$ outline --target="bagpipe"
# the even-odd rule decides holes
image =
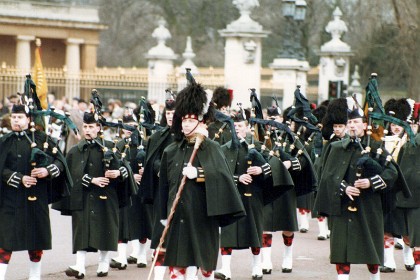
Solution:
[[[261,150],[264,151],[268,148],[266,145],[267,142],[270,137],[271,133],[273,133],[275,138],[274,144],[275,144],[269,152],[269,157],[277,155],[276,152],[284,152],[284,148],[283,143],[285,142],[286,138],[290,141],[294,141],[294,136],[290,128],[286,125],[278,122],[274,120],[267,120],[254,118],[250,118],[250,123],[254,123],[264,125],[262,126],[267,127],[266,131],[266,135],[264,137],[264,141],[262,147],[261,145]]]
[[[387,114],[380,115],[374,112],[370,113],[370,118],[374,119],[378,119],[382,120],[386,122],[386,125],[384,130],[384,134],[387,134],[390,124],[393,123],[399,126],[403,127],[404,130],[397,136],[400,141],[403,137],[406,132],[410,141],[413,145],[416,145],[415,138],[415,136],[412,130],[410,125],[408,123],[401,120],[392,116],[392,111],[391,113],[390,111],[391,115],[385,115]],[[398,142],[396,142],[396,143],[388,153],[385,164],[388,166],[392,160],[392,156],[394,152],[397,147]],[[385,136],[381,138],[381,144],[379,148],[377,149],[376,154],[376,158],[379,159],[379,158],[382,154],[385,141]]]
[[[52,135],[53,119],[61,121],[65,127],[61,127],[62,131],[66,128],[72,130],[75,135],[76,135],[80,134],[76,126],[71,120],[68,113],[62,114],[55,112],[55,108],[51,105],[50,108],[46,110],[38,111],[34,112],[34,116],[38,117],[39,116],[43,118],[43,119],[48,118],[48,122],[46,123],[45,124],[45,130],[46,136],[47,136],[43,146],[44,150],[48,149],[49,145],[47,140],[50,135],[53,140]],[[56,146],[53,149],[53,150],[57,149],[62,138],[60,137],[59,137],[55,139]],[[64,133],[62,132],[59,134],[61,135]]]
[[[300,89],[300,85],[298,85],[294,93],[295,100],[294,105],[287,115],[289,118],[298,123],[302,123],[302,120],[296,116],[299,110],[301,110],[304,117],[305,117],[310,121],[313,123],[317,123],[318,121],[316,117],[312,114],[309,102],[305,96],[301,93]]]
[[[46,110],[42,110],[41,104],[36,92],[36,86],[32,80],[29,73],[26,77],[24,88],[24,93],[21,97],[21,103],[26,105],[29,110],[30,126],[31,138],[24,132],[26,137],[31,144],[31,148],[35,150],[32,154],[36,159],[31,157],[32,164],[41,167],[45,167],[48,162],[50,162],[48,155],[43,155],[49,147],[52,139],[51,137],[51,132],[52,118],[60,119],[67,124],[67,126],[71,128],[75,134],[79,134],[77,128],[67,115],[63,115],[55,112],[55,107]],[[46,137],[43,146],[43,150],[36,148],[35,135],[37,125],[44,128]],[[52,149],[52,153],[56,154],[58,150],[58,142],[62,139],[57,139],[56,143]],[[45,120],[45,117],[48,117],[48,124]]]
[[[370,156],[370,146],[363,147],[361,140],[357,135],[349,136],[354,138],[354,142],[360,147],[361,153],[361,157],[357,160],[356,165],[356,172],[355,176],[356,180],[364,178],[370,178],[381,173],[383,169],[382,165],[376,160]],[[357,201],[353,198],[349,203],[347,209],[352,212],[356,212],[358,210],[357,206]],[[368,144],[370,141],[369,136],[371,135],[367,134],[368,140]],[[354,186],[354,181],[353,184]]]
[[[147,107],[146,101],[144,97],[143,96],[140,100],[139,106],[140,110],[139,129],[140,133],[138,135],[134,134],[135,140],[137,136],[138,138],[139,136],[139,145],[137,146],[136,163],[140,171],[140,169],[144,167],[146,157],[146,153],[144,144],[145,144],[147,134],[146,131],[147,128],[143,125],[146,124],[153,125],[154,122]]]
[[[248,149],[255,148],[255,140],[263,142],[265,147],[267,143],[267,138],[265,134],[263,124],[259,121],[264,119],[261,104],[256,93],[256,88],[250,88],[250,93],[251,111],[249,120],[248,120],[252,137],[251,142],[248,146]],[[242,118],[246,119],[245,112],[242,107],[242,103],[238,103],[241,112],[243,112],[244,117]]]
[[[311,159],[309,155],[306,151],[311,143],[320,132],[320,127],[315,125],[318,121],[316,117],[312,114],[309,102],[300,90],[300,86],[298,85],[294,93],[295,99],[294,104],[284,118],[286,119],[285,124],[288,128],[289,133],[281,133],[279,139],[276,138],[277,147],[282,146],[278,149],[280,159],[283,161],[290,161],[291,165],[290,172],[293,178],[293,181],[296,187],[296,195],[300,196],[314,191],[317,185],[316,173]],[[296,132],[291,131],[292,121],[299,127]],[[305,134],[310,136],[305,140],[302,139]]]
[[[373,134],[373,130],[375,127],[375,134],[383,133],[383,129],[379,129],[379,124],[377,123],[373,126],[372,112],[377,110],[380,114],[384,114],[384,109],[377,88],[377,84],[376,75],[371,75],[367,86],[366,87],[366,97],[365,104],[366,110],[362,110],[355,97],[350,97],[353,99],[355,108],[349,108],[349,110],[357,110],[361,112],[360,117],[364,115],[368,115],[368,122],[366,134],[366,143],[365,147],[362,145],[361,140],[356,134],[356,132],[350,136],[359,147],[361,152],[361,155],[356,164],[356,172],[355,176],[356,180],[364,178],[369,178],[382,173],[383,167],[378,158],[372,157],[371,139]],[[357,199],[353,198],[349,203],[347,209],[352,212],[358,211],[357,204]],[[354,185],[354,181],[350,183]]]
[[[370,143],[372,138],[380,140],[380,145],[376,152],[375,159],[379,160],[384,151],[385,134],[388,134],[390,124],[393,123],[404,128],[403,132],[398,137],[401,139],[405,132],[406,133],[411,143],[415,146],[415,136],[409,124],[409,123],[393,116],[396,114],[392,111],[386,112],[379,96],[378,87],[377,74],[373,72],[366,88],[366,96],[365,107],[368,115],[367,138],[367,145],[364,151],[365,154],[370,154],[371,150]],[[388,166],[392,160],[392,154],[395,149],[395,146],[389,153],[386,157],[385,166]],[[379,123],[382,124],[383,129],[381,134],[375,133],[375,130],[380,130],[374,125]]]
[[[296,123],[299,127],[294,138],[295,139],[291,145],[291,150],[293,150],[296,145],[297,140],[298,142],[302,135],[304,129],[305,129],[311,132],[310,136],[305,140],[303,149],[302,147],[298,150],[298,155],[302,155],[304,147],[307,147],[312,141],[317,133],[320,133],[321,130],[319,125],[313,125],[318,123],[318,119],[312,114],[309,102],[306,97],[302,94],[300,90],[300,86],[298,85],[294,93],[295,101],[292,109],[288,112],[287,117]],[[301,115],[301,117],[298,116]]]
[[[392,155],[396,147],[395,145],[390,151],[384,153],[385,136],[388,132],[391,123],[397,124],[405,129],[398,137],[400,138],[404,135],[404,131],[409,137],[411,142],[415,145],[414,135],[409,124],[393,116],[396,112],[385,112],[378,90],[377,74],[373,72],[367,84],[366,89],[365,111],[363,110],[368,116],[368,122],[366,134],[366,146],[364,147],[357,135],[350,135],[359,146],[361,151],[361,157],[357,160],[356,167],[356,179],[367,178],[371,178],[382,173],[384,169],[388,167],[393,161]],[[397,164],[394,164],[399,174],[399,179],[401,180],[400,189],[406,197],[412,196]],[[371,146],[372,138],[380,140],[379,147],[373,152]],[[357,211],[356,200],[351,200],[347,210],[351,211]],[[352,97],[358,110],[361,110],[359,105],[354,97]]]
[[[102,114],[102,101],[98,92],[95,88],[91,92],[91,97],[90,102],[93,106],[93,111],[95,120],[97,121],[100,127],[99,137],[100,141],[96,138],[91,139],[100,146],[103,153],[103,158],[102,160],[106,171],[110,169],[110,165],[113,159],[117,159],[116,152],[115,154],[115,149],[109,149],[105,143],[104,134],[104,125],[110,126],[115,124],[108,123],[105,118]],[[122,122],[119,124],[114,125],[119,127],[122,126]],[[115,141],[114,146],[115,148]]]
[[[222,126],[218,129],[217,134],[216,132],[214,136],[211,140],[215,141],[216,139],[220,138],[221,132],[222,134],[224,130],[228,125],[228,123],[227,122],[223,122]],[[215,119],[219,121],[220,121],[216,115],[217,114],[223,114],[219,111],[218,110],[215,114]]]
[[[263,156],[256,148],[254,143],[251,144],[247,142],[245,138],[243,138],[239,140],[246,143],[248,149],[247,154],[245,158],[247,162],[247,169],[251,167],[252,166],[260,166],[260,167],[267,163],[266,159]],[[246,190],[244,194],[245,196],[250,197],[252,196],[252,189],[250,184],[246,185],[245,184]],[[253,137],[250,139],[254,139]]]
[[[106,170],[109,169],[112,158],[118,160],[122,163],[125,161],[130,145],[133,145],[137,147],[136,161],[140,169],[144,162],[145,154],[144,147],[144,143],[146,135],[144,125],[144,118],[146,103],[144,96],[141,98],[139,106],[140,110],[140,118],[136,126],[126,124],[120,119],[116,122],[108,122],[102,114],[102,103],[101,98],[97,90],[93,88],[90,102],[92,103],[95,116],[95,118],[98,122],[100,126],[100,133],[99,138],[102,140],[93,139],[102,149],[104,156],[103,160]],[[118,129],[113,140],[113,148],[109,150],[106,146],[102,128],[107,127]],[[120,152],[117,148],[117,143],[121,141],[120,136],[121,128],[132,132],[131,136],[127,138],[122,150]]]
[[[144,160],[144,155],[145,155],[143,142],[145,135],[142,130],[142,127],[144,118],[140,118],[137,125],[130,125],[122,122],[122,118],[116,122],[108,122],[102,114],[102,102],[99,94],[96,89],[92,89],[92,97],[90,101],[93,106],[93,112],[100,127],[99,139],[97,138],[91,139],[94,141],[100,146],[103,153],[103,162],[105,170],[109,170],[111,166],[112,161],[118,162],[120,166],[124,167],[127,171],[127,175],[129,182],[129,187],[128,191],[124,191],[123,188],[118,188],[118,196],[120,201],[120,205],[127,205],[129,202],[130,196],[137,194],[138,186],[135,181],[132,173],[131,162],[133,158],[127,159],[127,156],[131,146],[135,146],[137,151],[136,157],[134,159],[136,161],[135,166],[141,167]],[[116,128],[117,132],[112,142],[112,148],[108,148],[109,144],[105,142],[103,131],[104,127]],[[120,133],[122,129],[131,131],[131,136],[124,140],[124,144],[121,149],[118,149],[117,144],[121,142]],[[145,100],[143,97],[140,102],[141,104],[145,104]],[[144,111],[140,109],[142,115]]]
[[[265,155],[264,151],[268,148],[265,144],[272,136],[274,139],[274,144],[269,151],[266,159],[272,170],[272,188],[268,189],[264,187],[264,191],[268,194],[264,196],[266,202],[271,202],[284,193],[294,187],[293,179],[289,171],[283,163],[286,161],[290,161],[294,158],[289,154],[284,151],[288,141],[293,141],[294,137],[293,133],[288,125],[272,120],[263,120],[255,119],[254,121],[259,123],[266,127],[266,133],[264,141],[260,151]]]
[[[250,94],[251,110],[251,118],[262,119],[264,119],[261,104],[257,96],[255,87],[248,90],[250,90]],[[258,141],[263,141],[264,135],[264,129],[262,125],[255,123],[251,123],[250,121],[251,131],[251,132]]]
[[[220,133],[222,133],[226,126],[230,129],[232,138],[231,147],[231,149],[235,149],[239,147],[239,139],[235,131],[234,123],[231,117],[226,115],[221,112],[217,110],[215,110],[214,116],[216,120],[223,123],[219,130],[215,135],[213,139],[212,140],[219,137]]]
[[[293,141],[294,137],[292,132],[288,126],[284,124],[271,119],[265,120],[263,118],[261,105],[258,99],[254,89],[251,89],[251,102],[252,106],[251,115],[249,119],[249,124],[251,128],[251,143],[244,142],[248,145],[248,152],[246,158],[248,166],[259,166],[263,168],[263,173],[266,168],[271,168],[270,182],[266,182],[263,191],[264,203],[269,203],[294,186],[293,181],[288,171],[282,161],[287,160],[288,156],[284,151],[283,144],[286,140]],[[259,152],[256,148],[255,141],[261,141],[261,136],[265,136]],[[250,196],[251,192],[249,186],[247,186],[246,196]],[[274,135],[274,146],[272,145],[271,136]]]
[[[41,167],[45,168],[52,164],[59,155],[59,151],[58,144],[61,139],[59,137],[55,142],[51,135],[52,118],[60,119],[77,134],[78,132],[77,128],[67,115],[63,115],[55,112],[54,106],[46,110],[42,110],[41,103],[36,92],[36,84],[32,81],[30,73],[28,74],[25,81],[23,94],[19,94],[21,104],[25,106],[30,119],[29,126],[30,126],[29,130],[31,135],[31,138],[24,129],[22,132],[30,144],[31,149],[30,162],[32,169]],[[29,193],[28,200],[33,201],[38,200],[31,187],[28,191]],[[45,131],[45,138],[42,140],[43,135],[37,132],[37,127],[43,127]],[[42,148],[38,147],[38,143],[43,141]],[[45,121],[45,117],[49,117],[48,122]],[[64,161],[61,155],[59,160]]]

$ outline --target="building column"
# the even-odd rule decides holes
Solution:
[[[282,105],[283,110],[293,105],[295,100],[294,93],[298,85],[302,86],[300,89],[302,94],[306,96],[307,80],[307,73],[310,69],[308,61],[301,61],[296,59],[284,58],[275,58],[273,62],[269,65],[272,70],[273,68],[273,84],[277,87],[283,88]]]
[[[81,69],[86,70],[94,70],[97,66],[97,53],[98,43],[90,43],[86,42],[86,43],[82,45],[81,65]]]
[[[70,72],[75,73],[79,73],[80,71],[80,44],[84,43],[83,39],[72,38],[68,38],[66,42],[67,47],[66,50],[66,61],[67,71]]]
[[[152,100],[159,104],[164,104],[166,98],[165,91],[169,86],[168,77],[173,74],[174,70],[173,66],[173,62],[176,56],[166,59],[163,57],[155,56],[157,57],[147,56],[148,60],[148,78],[149,82],[148,87],[148,94],[147,96],[149,100]],[[181,90],[181,88],[177,90]]]
[[[66,41],[67,48],[66,49],[66,69],[67,73],[66,88],[66,97],[70,100],[75,97],[80,97],[80,44],[84,43],[84,39],[72,38],[68,38]]]
[[[25,72],[29,72],[29,71],[31,67],[31,53],[30,42],[34,40],[35,40],[35,36],[25,35],[19,35],[15,38],[17,39],[16,50],[16,68],[21,69]]]
[[[261,38],[267,37],[267,32],[262,31],[254,34],[243,32],[236,32],[232,34],[228,32],[218,31],[222,36],[226,38],[225,47],[225,61],[224,65],[225,81],[225,86],[234,90],[234,95],[232,104],[236,104],[241,103],[244,108],[251,108],[249,88],[255,88],[258,96],[260,96],[261,64],[261,57],[262,49]]]
[[[26,74],[30,73],[31,69],[31,47],[30,45],[31,41],[35,40],[35,36],[25,35],[18,35],[16,38],[16,61],[15,65],[18,70],[18,75],[19,75],[17,83],[17,92],[24,92],[24,85],[26,78]]]

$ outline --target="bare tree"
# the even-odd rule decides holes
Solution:
[[[408,69],[407,75],[408,91],[408,96],[416,100],[420,100],[420,81],[419,77],[420,71],[420,57],[418,53],[420,46],[419,30],[420,22],[418,7],[420,1],[412,0],[400,1],[392,0],[392,5],[394,10],[396,21],[399,31],[399,45],[401,53],[401,59]]]
[[[420,100],[420,78],[420,60],[418,52],[420,48],[419,34],[420,18],[418,10],[420,0],[307,0],[307,15],[305,21],[299,25],[307,60],[314,66],[320,63],[315,51],[324,43],[330,39],[330,35],[323,30],[332,17],[332,13],[337,4],[343,12],[343,20],[347,23],[349,30],[342,39],[350,45],[356,54],[351,61],[352,65],[359,65],[363,84],[372,72],[378,72],[380,79],[380,90],[406,92],[414,99]],[[198,66],[209,66],[222,67],[224,62],[224,39],[218,34],[218,30],[223,29],[231,22],[239,17],[239,13],[230,0],[194,0],[182,1],[160,0],[129,0],[125,1],[93,0],[100,4],[100,18],[110,28],[102,32],[98,63],[107,66],[146,66],[147,62],[143,55],[157,43],[151,36],[159,18],[165,18],[173,38],[166,43],[177,53],[181,54],[185,48],[186,37],[191,36],[193,40],[193,49],[197,56],[194,60]],[[253,11],[251,16],[271,33],[263,42],[262,64],[265,68],[278,54],[283,39],[282,33],[285,23],[281,10],[281,1],[275,0],[260,1],[260,6]],[[181,57],[177,63],[183,62]]]

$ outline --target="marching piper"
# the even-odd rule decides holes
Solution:
[[[273,266],[271,259],[272,232],[278,231],[282,231],[283,242],[284,246],[282,265],[282,273],[291,273],[293,269],[293,259],[294,231],[298,231],[297,210],[297,197],[307,194],[312,194],[317,183],[317,179],[313,165],[304,145],[299,139],[298,134],[300,134],[305,125],[312,129],[318,129],[298,117],[312,118],[313,116],[310,111],[308,100],[302,95],[298,86],[294,93],[295,97],[295,105],[286,109],[283,114],[283,123],[290,125],[289,133],[281,132],[277,132],[271,133],[272,142],[276,144],[279,154],[280,159],[289,172],[293,180],[294,188],[287,191],[277,199],[271,203],[266,205],[264,209],[264,231],[263,238],[263,261],[262,265],[264,274],[271,274]],[[294,133],[297,123],[304,123],[298,133]]]
[[[35,123],[31,122],[29,108],[25,105],[13,105],[11,115],[11,132],[3,136],[0,141],[0,168],[2,179],[0,183],[0,223],[4,226],[0,227],[0,279],[4,280],[9,261],[13,252],[27,250],[30,258],[29,279],[38,280],[41,276],[41,262],[43,251],[51,249],[51,232],[48,203],[56,202],[56,198],[65,196],[71,187],[71,180],[66,171],[66,162],[60,151],[47,135],[41,131],[35,129]]]
[[[151,210],[147,206],[142,203],[139,193],[132,193],[128,192],[126,199],[132,203],[120,209],[119,222],[119,233],[118,256],[111,259],[110,267],[122,270],[126,269],[128,263],[134,263],[140,268],[146,267],[147,263],[146,253],[147,249],[146,243],[151,234],[150,215]],[[122,124],[123,139],[116,144],[120,158],[130,166],[130,178],[134,179],[135,189],[140,185],[144,168],[143,167],[142,157],[138,155],[144,153],[143,140],[138,130],[138,117],[130,110],[125,112],[122,119]],[[131,243],[133,250],[128,259],[126,258],[128,241]],[[126,181],[120,182],[125,185]],[[127,180],[129,182],[132,180]]]
[[[229,89],[222,87],[217,87],[213,93],[212,101],[216,109],[218,110],[223,114],[228,116],[230,109],[233,97],[233,91]],[[209,134],[209,138],[217,142],[221,145],[226,143],[231,140],[231,132],[226,123],[221,122],[216,120],[209,124],[208,127]]]
[[[151,249],[156,249],[157,247],[164,228],[160,220],[160,206],[158,197],[159,191],[159,172],[161,164],[161,160],[164,149],[174,141],[174,135],[171,130],[176,103],[174,97],[171,93],[165,101],[165,107],[162,114],[160,125],[164,128],[151,135],[151,136],[148,140],[146,150],[146,157],[144,167],[144,171],[141,182],[140,194],[144,203],[151,204],[153,208],[152,223]],[[154,269],[154,280],[163,280],[166,270],[166,266],[163,265],[165,253],[165,248],[162,247],[158,255],[153,256],[157,258]]]
[[[407,222],[407,208],[410,204],[401,192],[392,192],[387,194],[386,198],[390,206],[384,212],[384,263],[379,270],[384,273],[395,272],[396,264],[394,256],[395,236],[402,237],[403,256],[405,268],[409,271],[414,270],[414,261],[412,251],[410,247],[409,232],[409,225]],[[414,106],[414,100],[403,98],[397,100],[393,98],[385,103],[384,108],[386,114],[394,118],[392,122],[388,122],[383,140],[383,147],[397,163],[401,163],[403,159],[400,154],[402,148],[409,139],[406,129],[411,129],[407,121],[411,121],[410,120]]]
[[[415,136],[415,144],[407,141],[402,148],[399,155],[400,159],[399,162],[401,170],[412,193],[412,197],[410,198],[398,197],[398,202],[397,206],[403,208],[407,218],[409,242],[410,251],[413,250],[413,254],[416,276],[415,280],[420,280],[420,218],[420,188],[419,165],[418,160],[420,156],[420,135],[418,132]],[[418,118],[420,110],[420,103],[416,103],[417,106],[414,106],[414,110],[412,120],[418,124],[419,119]],[[404,244],[404,250],[408,250],[405,247],[409,247]],[[405,256],[404,260],[406,260]]]
[[[318,176],[320,178],[322,171],[322,160],[324,153],[328,148],[329,145],[334,142],[340,141],[349,135],[346,133],[347,115],[347,101],[345,97],[335,99],[329,102],[326,114],[322,120],[322,133],[324,141],[321,154],[319,158],[315,164]],[[318,213],[317,221],[318,220],[319,231],[318,240],[326,240],[329,236],[329,230],[327,222],[327,217],[321,215]]]
[[[121,166],[118,160],[112,152],[113,143],[100,138],[99,133],[101,129],[97,113],[85,112],[83,119],[83,133],[85,138],[72,148],[67,155],[67,161],[74,183],[70,198],[70,209],[72,217],[73,245],[73,252],[76,256],[76,264],[69,267],[65,272],[67,276],[83,279],[86,273],[85,266],[86,253],[100,251],[97,270],[97,277],[104,277],[108,275],[110,258],[109,251],[117,251],[118,237],[118,222],[119,206],[125,204],[121,199],[126,190],[116,181],[129,176],[126,168]]]
[[[222,265],[221,269],[217,271],[215,277],[218,279],[231,279],[231,270],[230,266],[232,249],[246,249],[250,248],[253,255],[252,268],[252,279],[262,279],[263,276],[261,262],[261,254],[263,226],[264,188],[269,183],[265,181],[271,178],[271,168],[262,155],[256,150],[252,140],[252,136],[248,133],[248,120],[244,111],[241,107],[239,112],[233,116],[235,132],[241,141],[239,148],[232,148],[233,143],[229,142],[222,147],[230,168],[233,173],[247,215],[229,226],[222,228],[221,233],[221,242]]]
[[[381,164],[369,157],[365,151],[366,145],[371,140],[364,136],[367,125],[362,109],[349,107],[347,127],[350,137],[329,145],[323,156],[323,165],[318,192],[315,203],[315,208],[320,214],[328,217],[331,225],[330,248],[330,262],[335,264],[339,280],[349,279],[350,269],[350,264],[367,264],[371,279],[380,279],[379,266],[383,261],[383,218],[381,198],[381,192],[393,186],[398,174],[396,168],[392,165]]]

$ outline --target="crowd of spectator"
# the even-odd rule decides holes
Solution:
[[[77,127],[79,131],[79,136],[70,131],[63,131],[62,123],[58,120],[54,120],[53,124],[50,128],[50,132],[53,137],[57,139],[60,138],[60,148],[65,153],[83,137],[82,133],[83,117],[83,113],[90,110],[90,102],[83,99],[75,97],[70,100],[67,97],[57,98],[53,92],[48,95],[48,104],[49,108],[54,108],[55,112],[62,114],[68,113],[70,118]],[[106,120],[116,122],[123,117],[126,110],[133,110],[138,106],[133,102],[125,102],[124,105],[120,99],[109,98],[103,107],[102,114]],[[10,113],[14,104],[20,103],[20,96],[13,94],[5,98],[3,102],[0,101],[0,136],[1,136],[11,131],[10,122]],[[104,135],[107,140],[112,140],[115,136],[115,131],[105,127]]]

